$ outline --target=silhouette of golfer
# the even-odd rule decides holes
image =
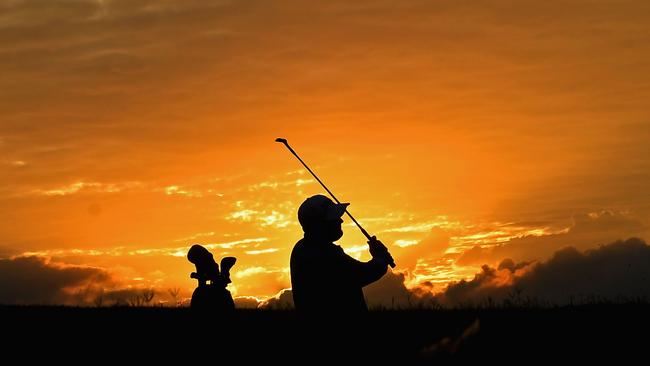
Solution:
[[[388,263],[386,247],[375,238],[368,242],[372,259],[368,262],[361,262],[347,255],[340,246],[333,243],[342,237],[342,217],[349,203],[337,204],[324,195],[316,195],[304,200],[298,211],[298,218],[304,232],[304,237],[296,243],[291,253],[290,266],[293,298],[296,309],[300,311],[368,311],[362,288],[379,279],[386,273]]]
[[[194,309],[217,311],[225,311],[234,309],[234,302],[230,293],[225,287],[231,282],[229,270],[236,263],[236,258],[232,257],[224,257],[221,261],[221,272],[211,253],[207,249],[200,245],[193,245],[188,252],[188,260],[196,266],[196,272],[192,272],[190,277],[198,280],[198,286],[193,292],[190,306]]]

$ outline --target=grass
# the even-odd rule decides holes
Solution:
[[[191,364],[194,357],[207,356],[215,361],[233,358],[245,363],[298,363],[309,365],[329,360],[347,365],[356,360],[362,360],[364,365],[376,361],[394,364],[437,364],[481,362],[516,363],[545,360],[556,362],[571,360],[582,361],[608,356],[623,359],[643,355],[647,337],[636,335],[648,330],[650,304],[631,302],[626,304],[599,303],[559,307],[469,307],[460,309],[418,310],[385,310],[354,316],[323,314],[317,317],[305,317],[288,310],[237,310],[228,314],[198,314],[187,308],[131,307],[124,306],[107,308],[39,306],[2,306],[0,310],[6,351],[27,343],[37,348],[78,349],[99,355],[134,357],[147,355],[149,364],[157,357],[165,361],[171,352]]]

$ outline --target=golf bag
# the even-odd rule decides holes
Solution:
[[[188,260],[196,266],[196,272],[192,272],[190,278],[198,280],[198,285],[192,295],[190,306],[192,309],[212,311],[227,311],[234,310],[234,302],[231,294],[226,288],[230,282],[230,269],[236,263],[236,258],[232,257],[224,257],[221,261],[221,272],[212,254],[206,249],[199,245],[193,245],[188,252]]]

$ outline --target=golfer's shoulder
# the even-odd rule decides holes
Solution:
[[[301,254],[305,252],[306,249],[304,239],[301,239],[293,246],[291,254],[292,257],[301,255]]]
[[[308,241],[303,238],[298,241],[294,246],[291,253],[291,261],[304,261],[317,256],[317,254],[313,245],[309,245]]]

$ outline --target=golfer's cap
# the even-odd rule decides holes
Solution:
[[[339,218],[344,214],[349,203],[336,203],[324,195],[314,195],[314,196],[307,198],[301,205],[298,210],[298,220],[303,227]]]

